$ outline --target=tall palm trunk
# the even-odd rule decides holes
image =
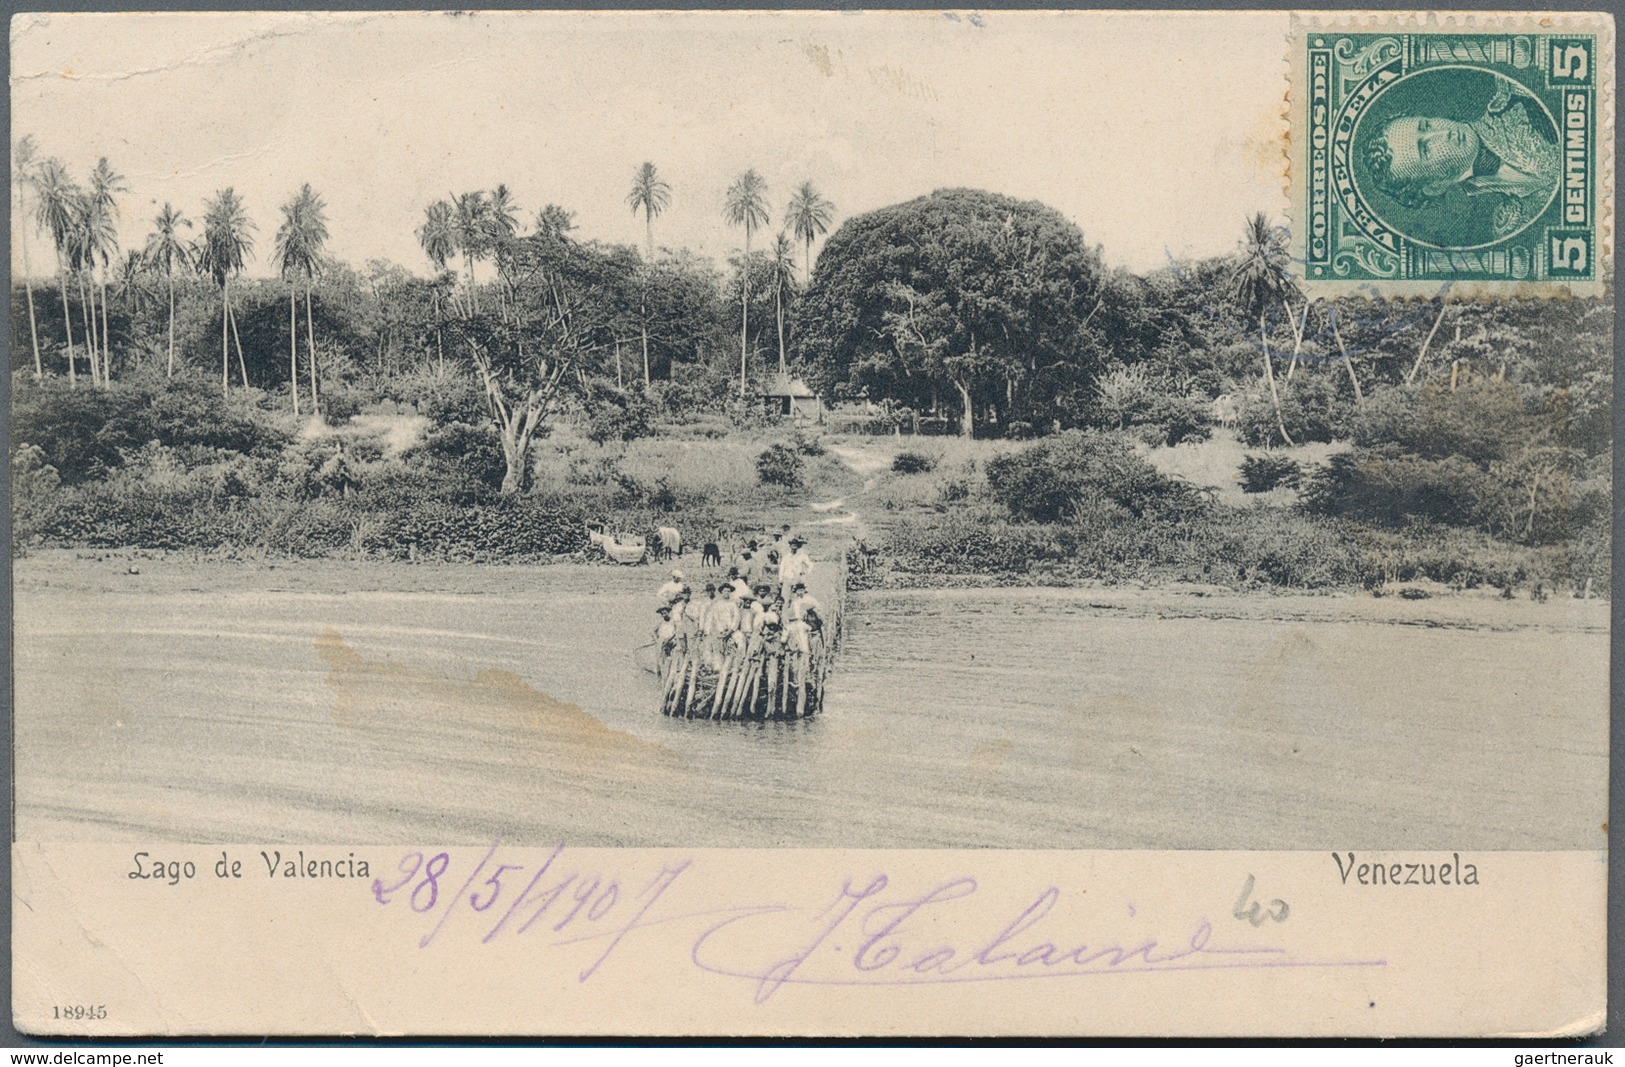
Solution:
[[[35,377],[37,381],[43,379],[43,367],[39,344],[38,331],[32,283],[27,234],[27,205],[21,189],[19,189],[19,218],[25,220],[19,228],[19,235],[21,240],[25,287],[28,305],[31,341],[35,367]]]
[[[1363,395],[1361,385],[1340,332],[1335,303],[1330,310],[1330,316],[1335,338],[1351,381],[1357,406],[1363,404]]]
[[[1294,345],[1286,377],[1286,381],[1291,381],[1300,358],[1303,341],[1307,326],[1307,317],[1311,303],[1306,297],[1301,318],[1293,314],[1291,307],[1284,295],[1282,305],[1287,317],[1288,322],[1293,331]]]
[[[87,291],[83,271],[78,274],[78,286],[81,299],[81,320],[87,339],[87,350],[89,358],[92,385],[100,385],[98,347],[95,328],[95,317]]]
[[[300,389],[298,377],[297,344],[297,292],[296,287],[290,278],[289,304],[290,308],[290,381],[293,413],[297,418],[300,414]]]
[[[243,350],[234,311],[230,315],[230,323],[233,341],[238,358],[241,380],[243,388],[248,388],[249,384]]]
[[[311,388],[312,415],[320,415],[319,398],[319,380],[317,359],[314,338],[311,289],[311,282],[308,276],[305,297],[309,364],[308,369]]]
[[[168,360],[166,377],[173,379],[175,357],[174,334],[174,312],[175,304],[173,271],[167,273],[168,289]]]
[[[1265,373],[1277,418],[1278,428],[1284,441],[1288,445],[1294,444],[1284,425],[1284,420],[1275,378],[1273,372],[1272,359],[1268,347],[1265,310],[1260,308],[1260,331]]]
[[[746,399],[748,319],[750,267],[750,228],[746,226],[745,255],[742,267],[742,294],[741,367],[741,376],[740,399]]]
[[[59,287],[63,308],[63,320],[66,333],[68,374],[70,387],[76,386],[77,380],[74,346],[72,336],[72,322],[69,308],[66,266],[59,250]]]
[[[1418,355],[1405,380],[1407,385],[1413,383],[1425,359],[1432,342],[1443,320],[1448,304],[1441,300],[1435,321],[1419,349]]]
[[[784,314],[782,296],[782,276],[776,285],[776,303],[778,338],[779,356],[779,373],[781,378],[787,378],[787,368],[784,329]]]
[[[110,329],[108,323],[108,300],[106,274],[108,270],[104,264],[101,280],[103,376],[104,383],[110,384],[111,371]]]
[[[223,395],[229,395],[229,275],[224,279],[222,293],[222,377]]]
[[[648,336],[648,279],[645,275],[643,291],[640,296],[640,333],[643,376],[645,387],[651,385]]]
[[[445,375],[445,369],[441,318],[443,313],[438,289],[432,289],[431,293],[435,320],[435,330],[438,376],[443,379]]]

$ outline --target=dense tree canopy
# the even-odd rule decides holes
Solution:
[[[826,390],[847,387],[923,410],[954,405],[962,433],[972,433],[979,419],[990,418],[1002,427],[1066,417],[1100,365],[1103,348],[1088,319],[1101,300],[1103,273],[1099,253],[1086,245],[1079,229],[1047,206],[980,191],[954,188],[850,219],[828,240],[796,317],[796,353]]]

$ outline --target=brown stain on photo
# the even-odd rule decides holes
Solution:
[[[977,744],[971,751],[968,758],[968,772],[977,775],[988,775],[1000,770],[1009,760],[1015,747],[1011,740],[1002,738]]]
[[[471,677],[456,677],[366,657],[346,644],[339,632],[328,628],[315,641],[315,650],[328,669],[326,684],[337,695],[331,714],[336,724],[350,731],[400,730],[417,733],[444,730],[462,740],[482,733],[515,756],[543,762],[566,758],[573,769],[609,771],[634,767],[640,772],[676,772],[683,764],[670,748],[610,727],[572,703],[557,700],[506,670],[480,670]]]
[[[822,45],[808,44],[803,46],[803,52],[811,63],[826,77],[833,77],[834,71],[828,48]]]

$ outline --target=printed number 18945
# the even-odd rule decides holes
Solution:
[[[61,1006],[53,1006],[54,1018],[58,1020],[104,1020],[107,1016],[107,1009],[105,1005],[81,1005]]]

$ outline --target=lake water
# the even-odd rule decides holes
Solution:
[[[1007,590],[873,592],[854,595],[824,714],[810,722],[750,724],[671,721],[658,715],[656,682],[630,656],[652,631],[655,575],[646,569],[143,562],[57,558],[19,560],[15,577],[18,834],[25,839],[234,841],[302,844],[367,842],[852,847],[1458,849],[1603,847],[1607,770],[1607,604],[1454,598],[1416,603],[1366,597],[1195,596],[1178,592]]]

